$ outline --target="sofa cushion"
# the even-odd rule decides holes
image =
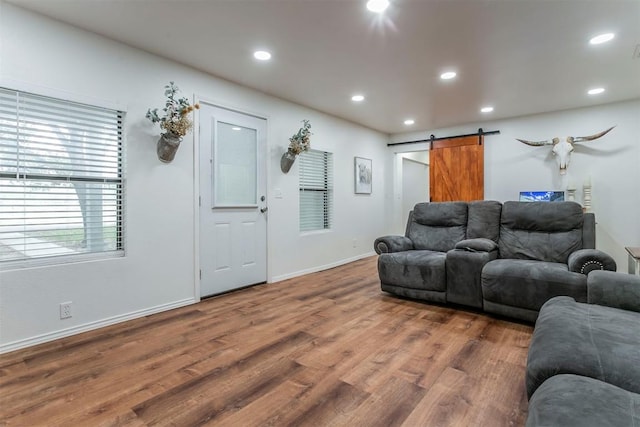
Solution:
[[[499,243],[500,258],[523,259],[553,262],[566,263],[570,254],[578,249],[582,249],[583,215],[580,205],[573,202],[505,202],[502,208]]]
[[[557,374],[571,373],[597,379],[636,393],[640,392],[640,313],[592,304],[579,303],[569,297],[558,297],[550,300],[541,309],[532,338],[529,350],[526,373],[526,386],[529,397],[547,379]]]
[[[445,291],[446,287],[445,266],[446,253],[442,252],[423,250],[414,250],[403,252],[381,254],[378,259],[378,268],[380,280],[383,284],[387,284],[415,289],[426,290]]]
[[[467,210],[467,202],[445,202],[443,203],[420,203],[415,206],[411,218],[411,222],[408,227],[407,236],[413,241],[414,249],[438,251],[445,252],[454,248],[455,244],[466,238]]]
[[[567,295],[586,302],[587,294],[586,282],[588,277],[582,274],[569,271],[566,264],[536,261],[505,259],[497,259],[487,263],[482,270],[482,284],[483,300],[498,304],[538,311],[546,301],[553,297],[561,295]]]
[[[640,313],[640,276],[610,271],[593,271],[588,274],[587,283],[587,302],[591,304],[595,304],[632,311]]]
[[[493,201],[474,201],[468,203],[467,239],[486,238],[498,242],[500,227],[500,221],[502,206],[501,202]]]
[[[567,427],[599,427],[612,426],[620,427],[627,426],[631,427],[640,425],[640,395],[591,378],[573,375],[557,375],[544,382],[533,395],[529,403],[526,427],[558,426]]]

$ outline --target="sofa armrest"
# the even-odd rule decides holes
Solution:
[[[596,304],[633,311],[640,312],[640,276],[626,274],[608,271],[594,271],[588,274],[587,281],[587,302],[591,304]]]
[[[377,254],[399,252],[415,249],[413,243],[408,237],[404,236],[384,236],[376,239],[374,243],[374,249]]]
[[[498,255],[498,251],[471,251],[463,248],[448,250],[445,263],[447,288],[446,289],[446,296],[447,302],[469,306],[482,309],[483,305],[482,284],[482,271],[484,266],[489,262],[496,259]]]
[[[462,249],[471,252],[489,252],[494,251],[498,249],[498,245],[492,240],[484,238],[477,238],[473,239],[469,239],[463,240],[455,244],[455,249]]]
[[[599,250],[593,249],[581,249],[570,254],[568,261],[568,267],[570,271],[585,274],[585,275],[594,270],[603,270],[616,271],[617,267],[615,260],[607,254]]]

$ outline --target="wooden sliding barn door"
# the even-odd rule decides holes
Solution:
[[[431,201],[435,202],[448,201],[471,201],[484,199],[484,167],[483,136],[479,135],[469,136],[433,141],[430,153],[430,189]]]

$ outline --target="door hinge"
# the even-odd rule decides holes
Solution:
[[[199,206],[201,207],[202,206],[201,201],[201,196],[199,196]]]
[[[202,270],[199,270],[199,277],[201,281],[202,278]]]

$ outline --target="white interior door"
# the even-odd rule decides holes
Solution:
[[[199,149],[200,173],[200,232],[200,289],[203,297],[266,281],[266,261],[267,251],[266,228],[267,222],[266,207],[266,120],[203,103],[200,112],[200,145]]]

